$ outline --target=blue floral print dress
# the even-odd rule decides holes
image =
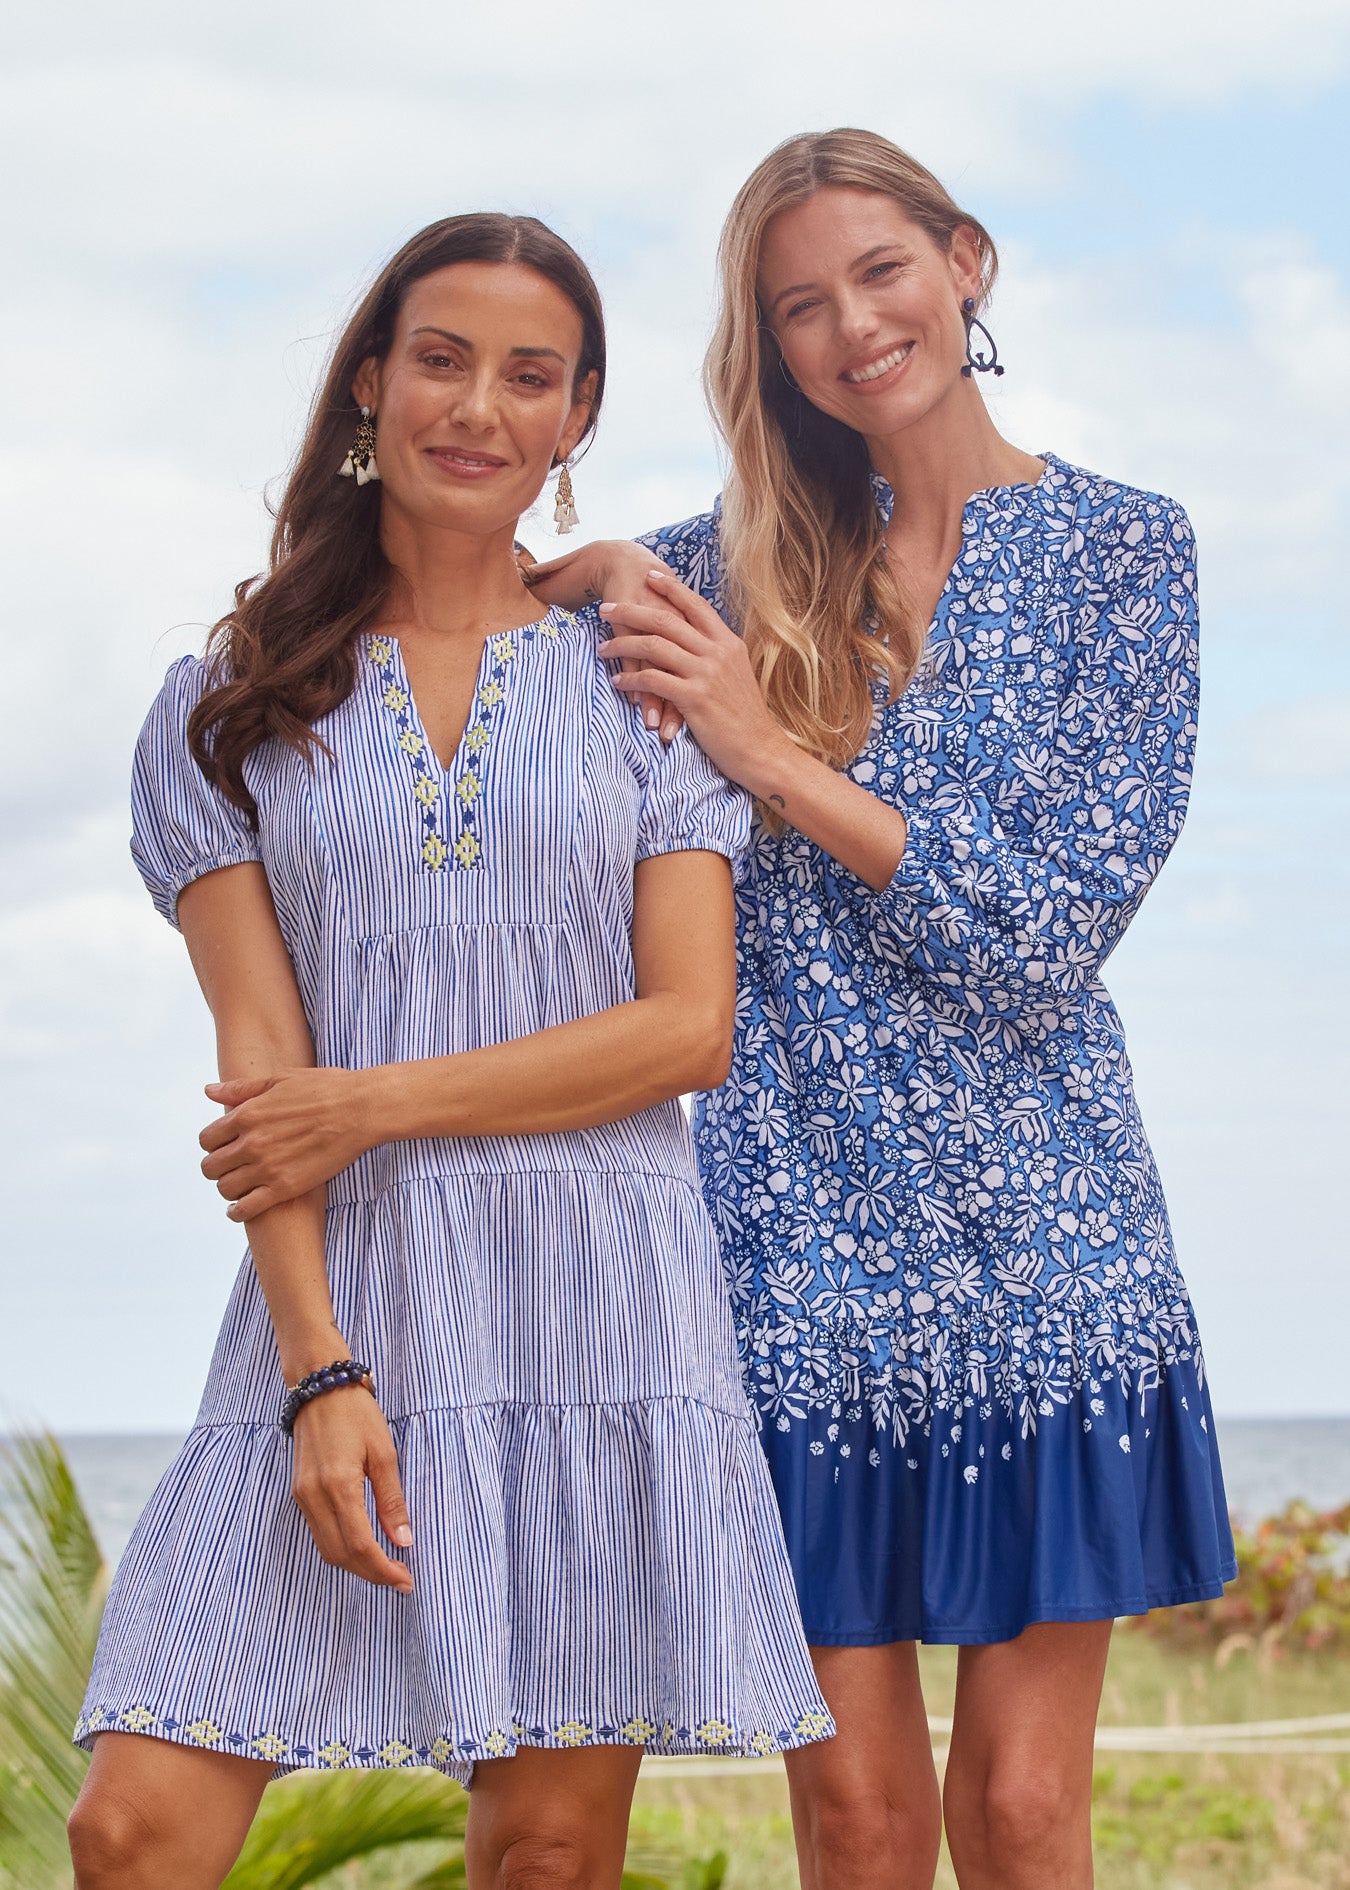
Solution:
[[[1153,1159],[1137,1112],[1122,1030],[1100,972],[1180,832],[1190,778],[1197,702],[1195,547],[1186,514],[1171,500],[1112,483],[1046,454],[1042,479],[974,494],[917,676],[893,705],[879,692],[872,736],[848,773],[908,817],[908,849],[890,885],[876,893],[800,834],[756,828],[750,869],[738,889],[740,994],[734,1065],[726,1086],[697,1100],[695,1136],[706,1199],[719,1229],[747,1375],[784,1520],[809,1642],[1002,1642],[1034,1622],[1098,1619],[1216,1595],[1236,1571],[1201,1349]],[[722,609],[717,512],[655,533],[644,542]]]
[[[395,1441],[414,1534],[410,1596],[325,1565],[291,1496],[293,1446],[278,1424],[282,1382],[268,1310],[245,1253],[195,1425],[142,1515],[113,1581],[77,1738],[129,1731],[293,1768],[434,1766],[467,1782],[477,1761],[531,1746],[642,1745],[666,1751],[773,1752],[832,1732],[807,1654],[773,1492],[742,1381],[716,1238],[701,1200],[689,1129],[675,1099],[626,1119],[567,1133],[407,1141],[373,1148],[328,1184],[326,1256],[337,1317],[355,1355],[370,1364]],[[688,739],[664,752],[610,685],[594,617],[552,611],[538,624],[488,640],[466,732],[448,769],[430,748],[394,638],[364,638],[353,693],[316,727],[328,751],[310,760],[273,741],[248,758],[258,831],[204,779],[185,735],[207,673],[191,656],[174,665],[141,733],[133,779],[134,855],[159,910],[173,923],[184,886],[219,867],[263,863],[322,1066],[357,1068],[465,1051],[530,1034],[633,998],[634,863],[687,848],[743,856],[750,810]]]

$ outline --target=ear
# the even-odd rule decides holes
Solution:
[[[960,224],[953,231],[947,258],[949,269],[960,300],[973,296],[978,305],[982,283],[982,255],[977,234],[969,224]]]
[[[577,386],[567,420],[561,433],[555,455],[559,463],[570,455],[586,430],[594,404],[598,383],[598,373],[593,369]]]
[[[378,408],[380,365],[378,357],[370,356],[363,361],[353,381],[351,391],[358,407],[369,407],[373,414]]]

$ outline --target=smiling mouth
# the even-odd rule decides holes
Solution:
[[[907,361],[916,344],[911,340],[863,367],[844,371],[839,378],[852,385],[863,385],[878,380]]]
[[[496,456],[471,453],[445,447],[427,449],[428,455],[448,470],[460,475],[482,476],[503,468],[508,462]]]

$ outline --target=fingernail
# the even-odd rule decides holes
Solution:
[[[393,1540],[400,1547],[407,1548],[412,1545],[412,1530],[406,1523],[397,1527],[393,1533]]]
[[[649,730],[654,730],[658,728],[659,724],[659,711],[650,708],[645,711],[644,717],[646,725]]]
[[[603,618],[609,617],[613,610],[614,604],[602,602],[598,607],[598,615]]]
[[[648,581],[654,581],[661,580],[670,574],[659,568],[653,568],[647,572]]]

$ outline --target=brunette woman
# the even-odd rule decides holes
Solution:
[[[818,1674],[840,1736],[787,1762],[806,1890],[887,1890],[931,1884],[944,1815],[962,1890],[1078,1890],[1091,1882],[1089,1807],[1094,1726],[1113,1617],[1216,1595],[1235,1568],[1201,1352],[1103,968],[1182,826],[1196,730],[1196,598],[1193,534],[1175,502],[1009,444],[991,423],[975,375],[1000,364],[981,319],[995,276],[994,244],[924,167],[875,134],[844,131],[793,139],[771,154],[739,193],[721,241],[722,303],[706,378],[732,471],[718,508],[645,541],[685,583],[651,569],[634,547],[598,547],[545,573],[543,594],[604,596],[623,690],[664,697],[727,776],[753,792],[760,810],[750,870],[738,891],[740,997],[731,1078],[699,1102],[695,1133]],[[915,1652],[919,1641],[960,1645],[955,1721],[940,1806]]]
[[[267,576],[241,587],[206,656],[173,666],[136,751],[134,854],[158,906],[183,931],[217,1028],[225,1115],[207,1136],[207,1168],[251,1233],[197,1423],[143,1516],[113,1583],[79,1736],[95,1756],[71,1825],[79,1889],[208,1890],[230,1869],[269,1775],[297,1767],[432,1765],[475,1786],[466,1843],[470,1886],[618,1887],[630,1797],[642,1751],[777,1751],[831,1731],[804,1647],[772,1490],[740,1378],[724,1283],[677,1096],[726,1073],[734,989],[732,875],[749,809],[684,736],[665,750],[609,685],[592,623],[534,603],[511,551],[517,519],[595,426],[604,385],[604,340],[596,289],[577,255],[534,219],[468,215],[432,225],[383,270],[342,337],[281,507]]]

